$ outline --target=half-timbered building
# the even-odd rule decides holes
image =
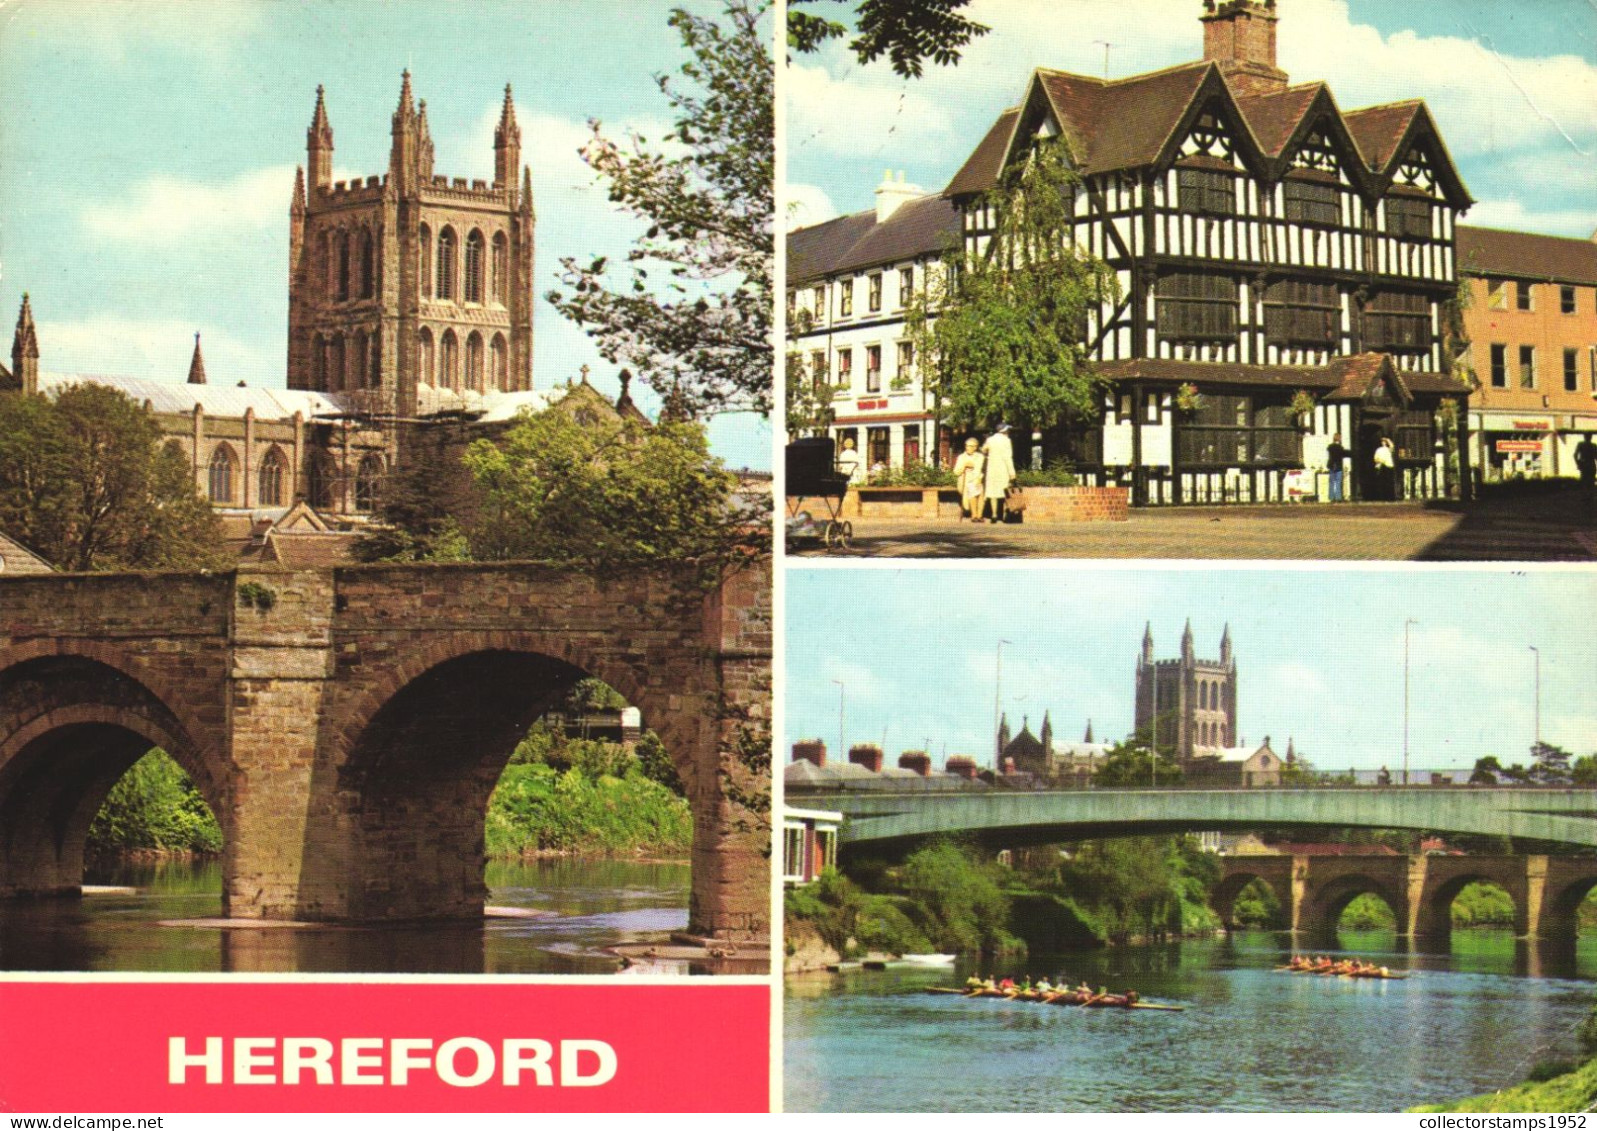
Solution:
[[[1079,180],[1071,200],[1074,242],[1113,269],[1120,295],[1088,318],[1089,355],[1108,384],[1101,419],[1017,434],[1022,462],[1066,458],[1091,482],[1128,484],[1139,503],[1273,500],[1323,492],[1326,452],[1337,434],[1350,452],[1351,489],[1357,497],[1437,495],[1446,490],[1444,447],[1462,455],[1469,385],[1454,377],[1444,315],[1456,292],[1455,223],[1472,202],[1429,111],[1419,99],[1343,112],[1324,82],[1293,85],[1276,64],[1276,0],[1208,0],[1202,17],[1205,51],[1199,62],[1113,81],[1040,68],[1031,75],[1019,104],[1001,114],[940,196],[955,211],[965,254],[988,255],[997,221],[993,192],[1004,171],[1044,144],[1060,144]],[[1374,452],[1384,438],[1394,441],[1397,475],[1374,475]],[[1041,451],[1024,451],[1030,432]]]

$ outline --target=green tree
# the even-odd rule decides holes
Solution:
[[[1503,773],[1504,769],[1498,759],[1494,756],[1486,756],[1477,760],[1468,780],[1470,784],[1494,785],[1498,784],[1498,775]]]
[[[1533,763],[1530,769],[1530,775],[1537,784],[1550,785],[1568,784],[1571,779],[1571,753],[1558,745],[1538,740],[1531,748]]]
[[[1574,785],[1586,787],[1597,785],[1597,755],[1587,755],[1575,759],[1572,765],[1571,781]]]
[[[589,165],[609,182],[609,200],[650,226],[626,257],[626,279],[618,278],[607,257],[562,259],[562,289],[549,292],[549,302],[593,337],[606,360],[625,364],[656,391],[690,414],[739,409],[769,413],[772,404],[771,343],[774,248],[773,62],[760,23],[768,4],[754,0],[726,0],[724,25],[676,9],[668,19],[690,55],[678,78],[661,75],[656,81],[674,113],[675,126],[656,143],[634,135],[624,143],[605,136],[601,122],[591,121],[593,136],[582,152]]]
[[[711,576],[743,554],[767,548],[769,515],[735,494],[736,481],[708,451],[703,431],[698,425],[665,423],[653,426],[626,420],[585,422],[553,409],[522,416],[497,443],[479,439],[469,447],[464,462],[476,481],[480,501],[477,517],[467,534],[472,557],[481,560],[529,559],[567,565],[597,573],[658,563],[697,562]]]
[[[100,853],[139,849],[212,854],[222,851],[222,831],[209,807],[188,776],[165,752],[157,748],[140,758],[113,786],[88,830],[87,849]]]
[[[1143,740],[1134,738],[1118,744],[1109,751],[1093,776],[1094,785],[1107,787],[1122,786],[1143,786],[1177,784],[1183,779],[1183,772],[1179,764],[1165,752],[1156,752]]]
[[[998,950],[1010,940],[1004,928],[1008,921],[1009,901],[996,877],[997,866],[979,861],[970,852],[951,842],[942,841],[917,851],[906,858],[900,875],[904,893],[924,908],[930,920],[924,925],[929,939],[938,947],[961,953]]]
[[[123,394],[100,384],[70,385],[53,398],[0,393],[0,526],[57,566],[70,571],[219,568],[226,564],[217,521],[207,501],[198,495],[189,461],[164,439],[152,413]]]
[[[943,272],[910,303],[905,318],[927,386],[938,401],[940,418],[958,429],[981,428],[1003,419],[1041,429],[1072,420],[1094,418],[1099,411],[1104,382],[1091,368],[1085,336],[1090,312],[1119,299],[1118,281],[1109,267],[1073,243],[1071,203],[1078,183],[1062,139],[1039,142],[1025,158],[1009,167],[987,198],[997,217],[995,235],[982,253],[967,249],[945,258]]]
[[[795,347],[786,358],[785,376],[786,396],[784,408],[787,435],[791,438],[826,435],[836,416],[834,396],[842,386],[828,383],[823,376],[819,378],[807,368],[803,358]],[[807,312],[792,316],[788,324],[790,340],[795,341],[808,329],[811,319]]]
[[[367,562],[462,561],[470,558],[470,549],[465,532],[475,517],[477,501],[473,480],[461,459],[469,438],[468,425],[461,421],[441,423],[413,431],[407,442],[405,456],[386,479],[374,522],[365,528],[353,546],[353,556]]]
[[[904,77],[920,77],[926,58],[945,66],[958,64],[961,50],[990,29],[962,15],[970,0],[860,0],[853,12],[856,36],[848,45],[862,65],[887,55],[895,72]],[[813,52],[829,40],[846,37],[851,29],[845,23],[818,15],[801,7],[817,0],[789,0],[787,33],[790,50],[801,53]],[[832,0],[848,3],[854,0]]]

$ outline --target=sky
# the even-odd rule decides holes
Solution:
[[[1343,110],[1416,97],[1425,99],[1476,202],[1465,222],[1586,238],[1597,228],[1597,5],[1590,0],[1279,0],[1279,64],[1294,82],[1324,80]],[[1117,78],[1201,59],[1200,0],[973,0],[967,12],[993,30],[968,49],[957,67],[929,67],[922,80],[899,80],[883,62],[861,67],[839,44],[795,60],[788,81],[789,224],[798,226],[873,207],[873,191],[889,167],[930,192],[943,189],[1001,111],[1020,101],[1031,71],[1038,66],[1103,76],[1108,42],[1108,77]]]
[[[841,704],[848,743],[879,742],[892,760],[906,748],[929,748],[939,768],[948,754],[967,753],[990,766],[1001,639],[1003,708],[1016,732],[1027,715],[1036,734],[1048,709],[1057,739],[1079,741],[1090,718],[1097,741],[1117,741],[1132,730],[1134,676],[1145,625],[1152,627],[1156,659],[1177,658],[1183,626],[1190,616],[1198,659],[1218,659],[1221,634],[1229,624],[1237,666],[1238,736],[1285,753],[1288,738],[1319,769],[1402,767],[1405,620],[1409,625],[1409,742],[1411,769],[1467,767],[1485,755],[1525,763],[1535,736],[1535,646],[1540,652],[1542,738],[1581,755],[1597,753],[1597,700],[1591,692],[1597,649],[1589,611],[1597,606],[1597,574],[1589,570],[1142,568],[1137,564],[985,568],[968,564],[921,568],[806,568],[787,571],[784,762],[795,739],[820,736],[836,757]]]
[[[531,164],[537,212],[536,277],[539,296],[556,284],[561,257],[621,256],[645,225],[614,210],[578,154],[597,118],[611,136],[664,134],[670,112],[653,76],[676,70],[685,53],[665,21],[672,4],[653,0],[586,0],[579,6],[542,0],[391,0],[382,4],[344,0],[0,0],[0,311],[9,327],[24,291],[31,292],[45,371],[123,374],[184,381],[196,331],[202,331],[209,380],[281,388],[285,373],[289,201],[319,83],[323,85],[335,138],[334,179],[385,173],[402,70],[411,69],[416,98],[426,98],[439,175],[492,180],[494,131],[507,81],[514,86],[524,162]],[[616,372],[580,330],[541,300],[535,315],[534,387],[549,388],[591,365],[595,387],[617,394]],[[742,414],[711,422],[712,448],[733,466],[770,467],[771,432],[765,420]],[[719,12],[708,0],[686,6]]]

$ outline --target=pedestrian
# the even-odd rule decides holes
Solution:
[[[836,460],[838,472],[847,477],[848,482],[852,484],[858,479],[862,462],[861,456],[855,446],[855,441],[851,438],[844,438],[842,442],[842,449],[839,453]]]
[[[1574,456],[1579,473],[1583,506],[1589,516],[1597,507],[1597,444],[1594,444],[1592,433],[1586,433],[1581,442],[1575,449]]]
[[[969,437],[965,442],[964,450],[956,459],[953,470],[961,498],[962,517],[974,521],[980,521],[983,506],[985,457],[980,449],[980,442],[974,437]]]
[[[1006,512],[1006,493],[1015,476],[1012,441],[1009,436],[1011,425],[1001,422],[993,435],[988,438],[982,448],[986,458],[985,465],[984,490],[987,508],[992,522],[1003,523]]]
[[[1328,493],[1330,502],[1344,501],[1344,468],[1348,453],[1341,441],[1341,432],[1335,432],[1327,451]]]
[[[1388,437],[1383,436],[1374,452],[1373,463],[1376,489],[1374,493],[1376,498],[1387,501],[1395,501],[1397,497],[1395,482],[1395,450],[1392,440]]]

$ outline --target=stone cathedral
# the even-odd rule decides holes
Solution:
[[[1138,734],[1145,733],[1158,744],[1173,744],[1177,762],[1186,763],[1196,758],[1218,757],[1237,744],[1237,672],[1228,625],[1221,636],[1218,661],[1197,658],[1190,620],[1183,631],[1179,658],[1155,660],[1151,625],[1146,627],[1136,670],[1134,726]]]

